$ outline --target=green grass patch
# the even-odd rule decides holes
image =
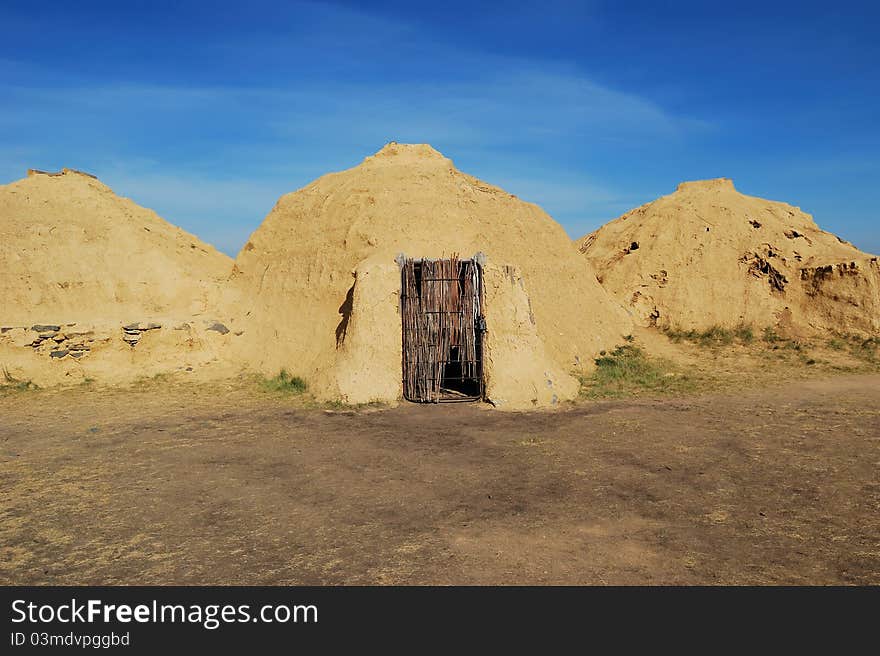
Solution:
[[[679,343],[683,341],[696,341],[699,335],[699,331],[693,330],[688,330],[686,331],[677,326],[674,327],[670,326],[668,327],[662,328],[662,331],[669,339],[675,343]]]
[[[676,343],[687,341],[694,343],[702,347],[727,346],[738,341],[743,344],[751,344],[755,338],[754,330],[750,325],[741,324],[731,329],[716,325],[702,330],[691,329],[685,330],[678,327],[667,327],[663,329],[664,334],[672,341]]]
[[[874,368],[880,365],[880,336],[866,337],[862,335],[835,333],[818,341],[793,338],[783,335],[774,326],[767,326],[758,333],[749,324],[741,324],[731,329],[718,326],[713,326],[703,330],[684,330],[678,327],[668,327],[662,329],[665,335],[675,343],[686,341],[702,347],[720,347],[738,343],[742,345],[756,347],[758,355],[775,360],[796,360],[806,365],[821,365],[830,363],[812,356],[811,352],[820,347],[842,352]]]
[[[302,378],[298,376],[290,374],[286,369],[282,369],[279,374],[272,378],[264,378],[262,381],[262,386],[265,390],[275,392],[298,394],[304,393],[308,387],[307,382]]]
[[[40,390],[39,386],[28,380],[20,380],[11,375],[5,366],[2,371],[2,382],[0,382],[0,394],[10,394]]]
[[[851,336],[849,342],[849,350],[852,355],[857,358],[871,364],[880,364],[880,357],[878,357],[878,349],[880,349],[880,337],[863,338],[858,336]]]
[[[751,344],[755,339],[754,331],[751,325],[744,324],[739,324],[733,331],[734,336],[743,344]]]
[[[592,376],[582,379],[582,395],[592,398],[616,398],[628,396],[637,396],[642,393],[667,394],[683,393],[693,391],[697,382],[676,370],[674,365],[664,360],[650,358],[643,349],[632,343],[626,343],[617,347],[609,353],[604,354],[595,360],[596,369]]]
[[[774,344],[785,341],[784,338],[779,335],[775,328],[768,326],[763,329],[762,334],[762,340],[769,344]]]
[[[9,394],[40,390],[39,386],[28,380],[29,381],[23,381],[7,382],[0,384],[0,394]]]
[[[165,386],[174,382],[175,380],[173,373],[161,372],[150,376],[141,376],[134,380],[131,386],[136,389],[147,389],[159,386]],[[84,381],[84,384],[91,384]]]
[[[339,399],[332,399],[334,400],[316,402],[313,407],[328,410],[344,412],[349,412],[373,409],[379,409],[388,407],[388,403],[384,401],[376,400],[358,403],[348,403]]]
[[[856,359],[873,366],[880,365],[880,336],[865,337],[864,335],[837,333],[826,341],[826,346],[831,349],[838,351],[844,351]]]
[[[713,346],[717,345],[724,346],[734,343],[734,333],[729,329],[718,326],[711,326],[699,335],[699,342],[701,346]]]
[[[683,330],[679,328],[667,328],[662,331],[674,342],[688,341],[703,347],[716,347],[727,346],[738,343],[744,346],[754,345],[758,341],[754,328],[747,324],[740,324],[731,329],[715,325],[704,330]],[[810,343],[784,337],[773,327],[765,327],[760,334],[760,344],[769,349],[774,351],[782,349],[800,352],[812,347]],[[847,343],[837,339],[835,343],[840,348],[844,348]]]

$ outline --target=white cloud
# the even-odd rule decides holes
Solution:
[[[123,168],[102,168],[95,171],[99,178],[117,193],[155,211],[166,220],[192,233],[221,250],[234,256],[272,208],[278,198],[293,189],[282,181],[269,182],[252,179],[211,179],[187,173],[168,173],[127,165]]]

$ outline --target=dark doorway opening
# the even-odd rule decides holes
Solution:
[[[482,268],[475,259],[461,260],[454,256],[448,259],[403,259],[401,266],[401,306],[403,338],[403,389],[406,400],[422,402],[476,401],[483,398],[484,391],[482,350],[484,333]]]

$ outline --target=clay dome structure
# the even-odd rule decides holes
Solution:
[[[574,250],[563,228],[538,207],[456,169],[451,161],[428,145],[391,143],[352,169],[324,176],[299,190],[282,197],[237,256],[231,283],[243,338],[235,342],[237,357],[254,369],[271,375],[283,368],[306,379],[317,397],[353,403],[397,400],[437,401],[480,397],[507,409],[552,406],[579,393],[576,373],[589,370],[600,350],[613,347],[632,326],[628,315],[599,284],[591,264]]]
[[[220,357],[230,336],[214,311],[233,261],[190,234],[166,222],[154,212],[116,194],[92,175],[69,169],[54,173],[29,170],[28,177],[0,188],[0,382],[29,381],[42,386],[63,383],[74,384],[90,378],[104,382],[123,382],[158,373],[181,371],[197,376],[223,368]]]

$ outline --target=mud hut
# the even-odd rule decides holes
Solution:
[[[626,312],[600,287],[590,263],[573,250],[564,229],[538,207],[456,169],[451,161],[429,146],[391,143],[352,169],[324,176],[296,192],[283,196],[237,256],[232,279],[243,337],[236,345],[238,357],[255,369],[269,375],[283,368],[306,378],[318,397],[357,403],[403,399],[427,401],[485,398],[498,406],[513,408],[551,406],[578,394],[577,372],[588,370],[596,353],[615,344],[631,325]]]
[[[208,363],[220,363],[229,330],[219,324],[215,309],[221,288],[231,269],[232,260],[186,232],[167,223],[154,212],[116,194],[92,175],[65,168],[57,174],[30,170],[27,178],[0,187],[0,383],[28,380],[40,385],[78,382],[86,379],[119,382],[169,371],[181,371],[200,376]]]

